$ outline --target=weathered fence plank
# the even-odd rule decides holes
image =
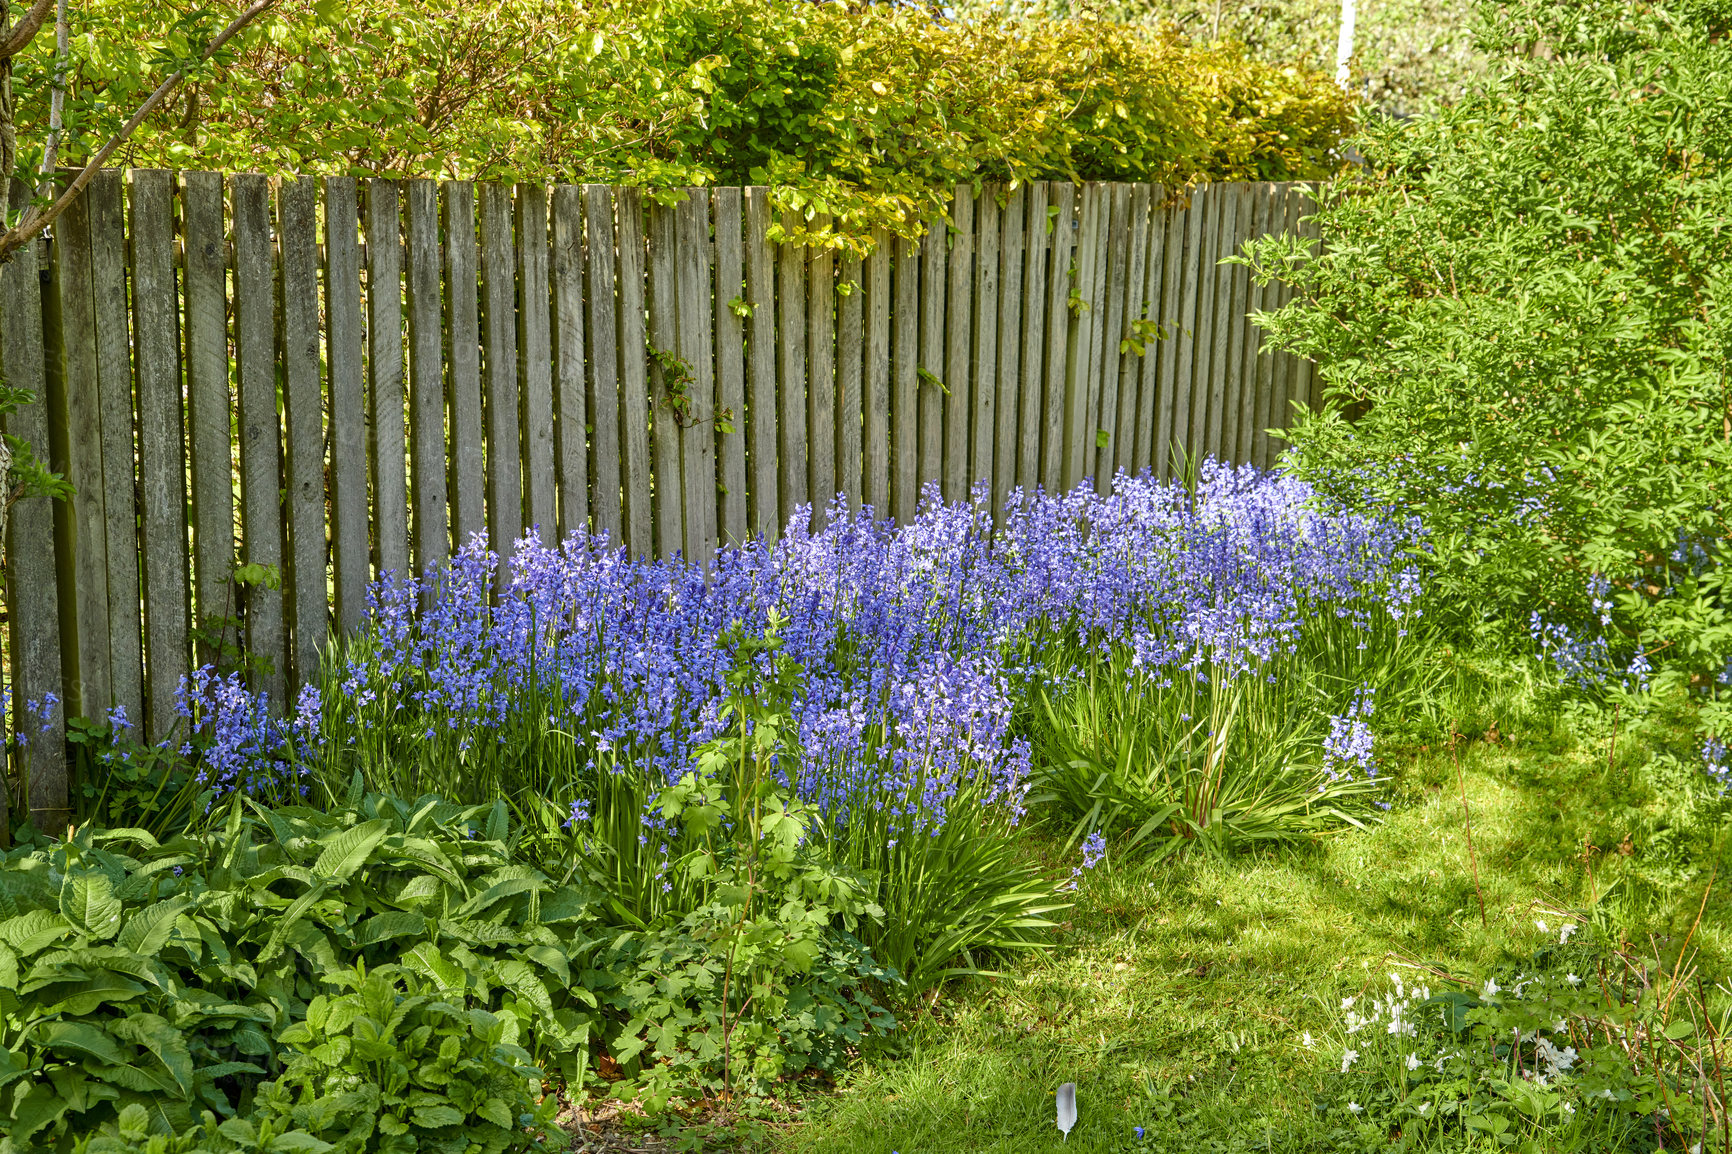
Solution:
[[[769,190],[755,186],[744,189],[747,355],[748,386],[744,419],[749,450],[751,483],[747,501],[749,530],[774,541],[783,527],[778,487],[778,429],[775,252],[767,238],[770,222]]]
[[[189,172],[180,175],[183,253],[183,307],[186,360],[186,405],[191,493],[190,509],[193,533],[193,625],[210,635],[219,630],[221,618],[235,616],[230,578],[235,547],[230,381],[226,311],[227,244],[225,239],[223,181],[219,173]],[[200,644],[195,661],[200,665],[216,660],[214,645]],[[339,318],[334,311],[330,321],[334,335]],[[365,603],[356,605],[357,621]],[[339,604],[344,591],[339,583]]]
[[[649,387],[646,373],[645,292],[645,215],[641,190],[621,188],[616,193],[617,233],[617,291],[619,370],[618,386],[621,480],[625,541],[633,558],[646,558],[652,555],[652,529]]]
[[[135,429],[125,266],[125,238],[122,175],[118,170],[105,170],[91,183],[88,194],[97,385],[101,414],[103,509],[107,579],[107,628],[113,704],[124,710],[129,723],[136,726],[143,721],[143,663],[135,464]]]
[[[449,490],[446,439],[446,400],[443,370],[444,314],[441,292],[442,262],[437,182],[417,178],[404,183],[405,271],[408,322],[409,436],[413,546],[412,569],[419,576],[448,559],[449,547]]]
[[[920,306],[921,244],[905,236],[895,240],[893,349],[891,354],[894,365],[890,417],[890,448],[893,477],[889,514],[900,521],[911,520],[916,512],[920,480],[919,451],[919,426],[922,311]]]
[[[367,589],[370,574],[367,411],[364,385],[358,194],[354,178],[338,177],[323,181],[326,238],[325,281],[331,432],[330,527],[337,629],[345,635],[360,627],[365,618]],[[462,285],[462,269],[447,270],[449,283]],[[195,435],[194,454],[196,476],[197,446]],[[447,197],[455,195],[447,185]]]
[[[145,670],[147,679],[147,712],[140,720],[152,742],[166,738],[176,722],[177,690],[189,667],[189,603],[186,475],[175,271],[174,176],[163,169],[134,172],[130,192],[132,310],[138,398],[142,584],[144,597]]]
[[[1019,448],[1015,485],[1030,490],[1041,484],[1041,446],[1044,399],[1047,267],[1050,244],[1048,225],[1049,186],[1045,181],[1027,185],[1027,205],[1024,217],[1024,265],[1021,345],[1017,386],[1019,404],[1017,440]]]
[[[997,329],[1000,300],[1000,185],[986,184],[976,203],[976,235],[973,286],[973,351],[971,393],[971,465],[967,479],[968,492],[981,481],[988,483],[990,506],[997,509],[999,502],[990,488],[994,481],[997,390]]]
[[[285,496],[288,546],[282,581],[287,597],[291,638],[291,686],[314,683],[329,630],[326,580],[325,453],[318,286],[317,187],[314,178],[283,180],[278,194],[279,293],[283,350],[283,423],[286,436]]]
[[[383,579],[388,573],[400,578],[410,575],[406,468],[405,389],[402,301],[402,247],[400,231],[400,186],[395,180],[371,179],[366,186],[367,356],[371,430],[371,475],[376,576]]]
[[[1024,208],[1027,202],[1028,186],[1020,185],[1008,191],[1000,216],[1001,234],[998,281],[999,305],[997,324],[997,391],[994,428],[990,434],[995,442],[993,470],[993,510],[1001,518],[1007,496],[1015,486],[1023,449],[1018,440],[1021,370],[1023,259],[1025,248]]]
[[[450,498],[455,547],[461,549],[479,538],[485,544],[487,533],[484,412],[482,402],[478,244],[474,186],[467,181],[447,183],[442,200],[446,281],[446,359],[450,366],[447,386],[451,450],[447,482]]]
[[[918,436],[916,454],[917,478],[920,488],[942,481],[944,445],[943,431],[945,354],[945,292],[950,224],[936,220],[922,239],[919,300],[920,318],[917,417]]]
[[[678,399],[690,396],[680,379],[677,266],[678,222],[674,208],[651,201],[648,218],[648,336],[651,352],[648,364],[650,437],[652,446],[654,539],[657,556],[671,557],[685,549],[681,475],[681,460],[675,387],[679,385]]]
[[[864,337],[864,374],[862,390],[862,443],[863,503],[871,507],[876,518],[882,518],[890,514],[891,315],[892,311],[891,277],[893,254],[892,237],[883,226],[874,228],[872,249],[865,261],[863,281]]]
[[[491,548],[505,561],[512,555],[514,543],[524,530],[521,442],[521,385],[517,352],[518,336],[516,300],[517,273],[511,189],[505,185],[485,183],[478,186],[480,245],[482,376],[484,412],[487,508]],[[386,497],[377,495],[382,506]]]
[[[242,174],[232,177],[234,252],[235,347],[243,557],[246,563],[280,571],[283,560],[283,528],[280,512],[281,443],[276,393],[275,281],[271,234],[270,191],[266,177],[256,174]],[[251,652],[263,662],[255,683],[279,709],[286,698],[286,645],[283,590],[272,581],[256,580],[247,587],[245,598],[246,639]]]
[[[707,565],[716,547],[717,477],[715,466],[715,431],[713,426],[715,385],[712,315],[713,272],[708,195],[702,189],[689,189],[687,198],[677,209],[678,258],[677,285],[678,351],[690,378],[685,385],[688,394],[684,414],[678,425],[682,483],[685,556],[697,564]]]
[[[719,187],[712,192],[715,248],[713,303],[717,417],[712,437],[716,462],[718,502],[717,525],[719,544],[744,543],[749,533],[744,343],[740,309],[744,301],[744,278],[741,189]],[[723,431],[724,424],[731,426],[733,431]]]
[[[545,187],[525,183],[517,187],[515,198],[517,252],[517,334],[518,378],[521,383],[520,436],[524,499],[525,533],[532,529],[543,546],[557,541],[557,490],[554,460],[553,373],[548,254],[548,205]]]
[[[821,527],[827,522],[827,512],[837,493],[836,392],[837,388],[836,341],[836,291],[834,283],[834,257],[830,249],[815,245],[809,252],[807,262],[807,350],[806,431],[807,493],[813,507],[813,527]],[[829,217],[820,214],[810,223],[814,231],[828,231]]]
[[[586,316],[590,366],[587,381],[593,468],[592,513],[594,533],[605,536],[615,549],[628,544],[624,532],[620,406],[619,315],[616,308],[616,244],[613,193],[607,185],[582,185],[585,216]]]
[[[942,493],[947,502],[963,501],[968,496],[971,383],[969,379],[973,282],[975,196],[969,186],[957,186],[951,204],[952,228],[948,258],[948,286],[945,321],[944,393],[942,411],[943,435]]]
[[[51,464],[73,488],[59,511],[67,522],[59,537],[71,547],[61,550],[60,580],[72,592],[64,609],[63,632],[71,640],[65,702],[70,716],[96,717],[112,706],[112,682],[107,627],[108,607],[101,402],[98,390],[90,233],[90,200],[79,197],[62,216],[51,251],[53,256],[49,326],[58,346],[48,351],[50,402],[67,430]]]
[[[864,340],[864,313],[863,264],[859,257],[848,256],[841,263],[838,274],[837,319],[837,380],[834,442],[836,447],[835,486],[845,496],[850,512],[857,512],[862,505],[862,359]]]
[[[1071,318],[1069,304],[1071,292],[1076,282],[1071,266],[1075,242],[1076,189],[1072,184],[1055,182],[1049,185],[1051,223],[1048,229],[1046,348],[1040,440],[1041,446],[1041,486],[1051,494],[1066,486],[1065,441]]]
[[[558,536],[562,541],[572,533],[589,534],[588,408],[585,367],[583,206],[581,188],[570,184],[557,186],[552,193],[551,271],[553,300],[552,353],[556,410],[556,482],[558,494]]]
[[[796,507],[808,502],[806,384],[807,364],[806,249],[783,241],[776,250],[778,290],[777,311],[778,356],[777,390],[778,408],[778,489],[781,518],[785,523]],[[794,230],[799,222],[790,214],[784,214],[781,223],[785,234]]]

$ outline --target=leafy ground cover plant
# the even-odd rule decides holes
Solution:
[[[1703,1149],[1724,1140],[1724,1077],[1718,1042],[1729,1024],[1723,1013],[1718,1019],[1691,983],[1693,970],[1670,972],[1675,959],[1644,958],[1599,944],[1592,929],[1571,941],[1581,923],[1571,919],[1554,930],[1543,919],[1535,924],[1558,939],[1521,963],[1507,963],[1476,979],[1441,978],[1435,992],[1427,979],[1411,985],[1392,972],[1390,988],[1342,999],[1340,1029],[1325,1040],[1304,1039],[1332,1056],[1339,1045],[1340,1072],[1320,1097],[1319,1106],[1344,1118],[1401,1134],[1403,1148],[1552,1150]]]
[[[247,1113],[263,1081],[331,1088],[337,1073],[383,1060],[377,1044],[368,1052],[351,1009],[402,983],[410,1012],[462,1052],[471,1027],[481,1047],[523,1044],[522,1062],[582,1083],[591,1010],[570,969],[588,951],[591,897],[582,887],[557,883],[512,857],[505,807],[457,807],[429,798],[413,804],[357,792],[331,811],[263,809],[235,797],[211,826],[160,842],[140,829],[81,830],[69,841],[20,846],[0,865],[0,1101],[14,1147],[58,1148],[142,1108],[155,1134],[186,1132],[208,1110],[220,1120]],[[424,1106],[424,1118],[470,1117],[477,1103],[433,1102],[425,1082],[403,1123]],[[425,986],[458,1015],[456,1034],[420,1001]],[[381,1101],[333,1106],[339,1113],[371,1110],[385,1128],[393,1107]],[[322,1105],[309,1116],[288,1111],[296,1127],[319,1133]],[[374,1005],[369,1020],[395,1030],[391,1015]],[[387,981],[378,967],[399,965],[403,976]],[[345,1009],[312,1011],[346,996]]]

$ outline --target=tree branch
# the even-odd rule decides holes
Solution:
[[[49,13],[54,8],[55,0],[38,0],[25,12],[4,41],[0,43],[0,59],[8,59],[16,55],[26,47],[46,21]]]
[[[121,129],[96,153],[55,201],[45,209],[30,208],[16,227],[0,236],[0,263],[4,263],[54,221],[86,187],[109,158],[165,99],[185,77],[187,69],[182,68],[165,79],[150,95]],[[280,0],[254,0],[250,7],[237,16],[209,45],[199,60],[201,64],[209,60],[230,40],[258,17],[277,5]],[[45,12],[53,6],[54,0],[39,0],[37,7]]]

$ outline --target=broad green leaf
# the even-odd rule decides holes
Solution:
[[[36,1132],[57,1121],[68,1110],[70,1103],[67,1098],[58,1094],[44,1082],[33,1085],[24,1085],[14,1106],[11,1124],[6,1134],[16,1149],[27,1150],[31,1148],[28,1141]]]
[[[441,988],[451,990],[463,990],[467,984],[466,977],[462,969],[444,956],[435,945],[429,942],[422,942],[409,950],[401,960],[404,966],[429,978]]]
[[[461,1125],[465,1119],[465,1114],[449,1105],[415,1107],[411,1115],[414,1124],[419,1127],[430,1129]]]
[[[484,911],[499,900],[518,894],[547,888],[546,878],[512,878],[490,885],[486,890],[465,902],[453,914],[453,918],[460,919],[471,917]]]
[[[1679,1018],[1668,1024],[1664,1030],[1664,1035],[1667,1039],[1677,1041],[1691,1036],[1697,1031],[1694,1022],[1685,1018]]]
[[[363,947],[398,937],[419,937],[427,935],[429,923],[427,918],[418,914],[399,911],[388,911],[369,918],[358,927],[355,936],[356,946]]]
[[[167,901],[149,905],[135,911],[127,918],[116,940],[118,946],[132,953],[154,956],[164,947],[175,928],[175,919],[195,902],[184,896],[177,896]]]
[[[106,940],[119,929],[123,905],[114,895],[112,882],[106,874],[94,871],[81,871],[66,875],[62,883],[59,906],[61,913],[77,933],[95,940]]]
[[[289,934],[300,921],[310,907],[322,897],[326,886],[322,884],[298,897],[280,916],[270,937],[257,956],[258,963],[267,963],[274,959],[280,951]]]
[[[507,809],[503,800],[497,800],[490,809],[484,832],[485,840],[504,843],[509,835],[509,818]]]
[[[131,1014],[109,1025],[109,1030],[115,1037],[143,1046],[156,1056],[181,1089],[183,1096],[191,1097],[195,1080],[195,1068],[184,1036],[165,1019],[155,1014]]]
[[[380,819],[375,819],[320,839],[323,848],[313,867],[313,872],[330,883],[344,882],[363,865],[389,833],[388,824]]]
[[[89,1022],[55,1021],[42,1024],[33,1031],[32,1040],[44,1049],[60,1053],[75,1053],[114,1065],[127,1065],[131,1057],[108,1032]]]
[[[27,958],[72,932],[71,925],[62,914],[45,910],[34,910],[0,922],[0,940],[17,952],[22,958]]]
[[[546,968],[564,985],[569,985],[571,980],[568,958],[564,951],[551,946],[538,944],[527,947],[522,952],[524,957]]]

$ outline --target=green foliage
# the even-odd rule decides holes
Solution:
[[[663,189],[715,184],[769,184],[801,233],[819,214],[832,214],[838,234],[858,245],[878,223],[908,234],[944,205],[956,183],[1055,178],[1162,181],[1309,178],[1332,171],[1351,104],[1321,73],[1255,60],[1231,45],[1197,46],[1170,32],[1132,29],[1088,17],[1046,23],[993,14],[952,22],[903,6],[751,0],[493,0],[455,8],[416,0],[370,0],[361,4],[287,6],[144,124],[123,158],[133,164],[278,172],[326,172],[628,183]],[[210,19],[184,0],[165,8],[128,0],[101,0],[74,10],[67,156],[85,155],[133,108],[163,60],[184,58]],[[40,38],[18,62],[20,165],[28,168],[44,135],[52,38]]]
[[[1358,6],[1350,84],[1366,103],[1389,115],[1427,114],[1460,98],[1466,87],[1485,72],[1487,61],[1473,38],[1473,0],[1379,0]],[[1057,17],[1086,9],[1118,20],[1151,26],[1174,25],[1196,40],[1211,41],[1223,38],[1243,43],[1254,58],[1276,64],[1292,63],[1332,72],[1338,45],[1341,0],[964,0],[960,6],[965,12],[1007,5]]]
[[[0,1100],[13,1141],[55,1148],[120,1118],[129,1105],[146,1110],[153,1133],[187,1132],[206,1109],[224,1118],[247,1110],[264,1080],[288,1077],[300,1089],[337,1084],[335,1051],[296,1025],[339,994],[349,967],[400,966],[415,998],[424,983],[458,1011],[484,1010],[498,1019],[500,1044],[522,1045],[538,1065],[581,1085],[586,1064],[591,997],[570,985],[571,969],[596,943],[584,935],[592,900],[584,888],[558,884],[515,859],[503,806],[463,808],[428,799],[414,803],[357,794],[328,814],[299,808],[259,809],[237,801],[208,829],[160,842],[142,829],[81,830],[68,842],[22,846],[5,857],[0,876]],[[295,1064],[293,1049],[304,1042],[320,1067]],[[494,1037],[489,1021],[466,1018],[484,1040]]]
[[[323,1138],[339,1152],[433,1151],[454,1154],[495,1154],[508,1148],[530,1146],[529,1133],[550,1125],[556,1098],[538,1101],[542,1071],[532,1065],[528,1051],[507,1039],[518,1032],[509,1018],[468,1005],[401,967],[387,966],[368,973],[359,968],[331,975],[331,984],[347,990],[331,998],[320,994],[308,1005],[305,1018],[285,1031],[279,1041],[297,1051],[273,1087],[261,1094],[254,1108],[278,1115]]]
[[[1055,805],[1068,823],[1067,847],[1096,831],[1119,840],[1121,849],[1163,856],[1195,849],[1217,855],[1297,841],[1326,830],[1360,824],[1372,799],[1383,790],[1374,769],[1331,762],[1327,748],[1332,719],[1365,715],[1380,731],[1397,719],[1410,730],[1434,730],[1441,724],[1439,687],[1444,677],[1428,630],[1412,617],[1398,621],[1382,613],[1364,632],[1329,614],[1307,620],[1297,645],[1250,672],[1208,669],[1204,677],[1175,679],[1138,669],[1123,649],[1104,657],[1078,646],[1061,646],[1049,657],[1045,682],[1032,688],[1029,724],[1037,783],[1029,804]]]
[[[1571,943],[1577,922],[1565,921],[1561,941],[1470,980],[1451,980],[1440,989],[1407,987],[1396,977],[1394,991],[1343,1000],[1342,1031],[1325,1042],[1326,1057],[1340,1056],[1341,1075],[1327,1080],[1318,1108],[1381,1129],[1398,1128],[1417,1146],[1561,1151],[1622,1150],[1654,1138],[1681,1149],[1715,1139],[1712,1101],[1717,1060],[1711,1041],[1697,1041],[1698,1025],[1713,1033],[1703,1005],[1667,978],[1667,964],[1595,946],[1591,931]]]
[[[1532,614],[1568,626],[1583,645],[1602,629],[1619,668],[1641,654],[1676,683],[1707,689],[1732,655],[1732,607],[1724,584],[1732,453],[1732,394],[1726,386],[1732,335],[1732,235],[1722,225],[1732,202],[1732,137],[1725,109],[1732,98],[1732,42],[1714,34],[1707,13],[1608,0],[1586,5],[1516,4],[1489,14],[1488,48],[1503,54],[1496,76],[1435,118],[1371,127],[1357,144],[1367,161],[1317,212],[1321,250],[1290,236],[1250,246],[1260,276],[1284,275],[1297,287],[1293,304],[1262,319],[1277,344],[1318,360],[1328,406],[1293,429],[1296,468],[1335,496],[1418,511],[1432,534],[1434,560],[1427,582],[1461,633],[1487,629],[1507,643],[1528,629]]]

